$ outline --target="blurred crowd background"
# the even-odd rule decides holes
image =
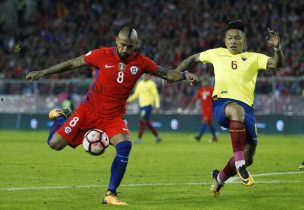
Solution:
[[[281,43],[285,58],[285,66],[274,71],[262,71],[259,76],[266,79],[258,83],[256,93],[266,97],[257,102],[257,106],[265,104],[269,100],[273,100],[273,94],[279,96],[300,96],[302,102],[303,98],[304,81],[299,79],[304,77],[304,1],[299,0],[178,0],[19,0],[0,0],[0,77],[1,81],[16,79],[24,80],[26,74],[31,71],[45,68],[71,58],[84,54],[94,48],[114,46],[115,35],[120,28],[125,25],[131,25],[136,28],[140,39],[138,51],[154,60],[158,65],[174,69],[187,56],[212,48],[223,46],[224,27],[230,20],[241,19],[247,24],[248,50],[272,55],[273,51],[266,43],[267,27],[277,30],[281,37]],[[169,109],[174,103],[176,107],[188,107],[196,89],[183,82],[164,89],[159,83],[159,88],[162,98],[162,109]],[[94,70],[87,67],[77,71],[73,71],[50,76],[47,80],[70,79],[90,79]],[[1,82],[0,87],[0,94],[33,94],[34,88],[24,85],[13,85]],[[57,94],[64,91],[71,95],[76,91],[85,93],[87,89],[83,91],[75,90],[75,84],[67,83],[68,85],[42,87],[37,89],[41,95],[46,94]],[[213,71],[212,66],[200,64],[192,71],[201,76],[208,76],[212,79]],[[286,77],[298,78],[285,80]],[[283,79],[277,79],[273,82],[272,77]],[[270,98],[266,96],[272,94]]]

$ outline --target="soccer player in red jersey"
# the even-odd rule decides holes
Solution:
[[[129,155],[132,145],[130,140],[129,131],[124,121],[123,116],[125,113],[125,106],[130,93],[139,77],[144,73],[152,74],[169,81],[180,81],[186,79],[192,83],[199,82],[196,75],[188,72],[182,73],[178,71],[168,70],[158,66],[151,60],[135,51],[138,41],[137,31],[131,27],[124,27],[116,37],[116,47],[96,49],[78,57],[58,64],[46,69],[39,71],[32,71],[25,78],[31,81],[47,75],[59,73],[78,68],[87,65],[98,68],[94,79],[85,98],[79,106],[70,117],[68,111],[64,110],[52,110],[49,115],[54,121],[48,139],[48,143],[51,148],[55,150],[60,150],[68,145],[74,148],[81,144],[84,135],[88,130],[95,129],[100,129],[106,132],[112,145],[116,148],[117,154],[113,161],[111,168],[111,174],[107,192],[103,200],[103,204],[118,205],[126,205],[128,204],[118,199],[116,191],[120,184],[127,167]]]
[[[215,130],[213,123],[212,108],[212,99],[213,87],[209,85],[209,80],[205,77],[202,81],[202,87],[199,88],[195,97],[194,98],[194,103],[196,103],[199,99],[201,103],[202,115],[202,122],[201,127],[199,133],[195,138],[199,142],[201,138],[202,137],[206,130],[206,126],[207,124],[209,128],[212,135],[211,143],[212,142],[216,142],[217,138]]]

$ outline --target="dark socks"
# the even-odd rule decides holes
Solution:
[[[129,155],[131,150],[132,144],[130,141],[123,141],[116,145],[116,149],[117,153],[112,163],[111,172],[110,182],[108,187],[108,191],[110,191],[114,193],[116,193],[116,189],[118,188],[125,173],[128,162]]]

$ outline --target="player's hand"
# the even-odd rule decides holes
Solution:
[[[37,80],[41,77],[43,76],[43,72],[41,71],[33,71],[29,73],[26,75],[26,80],[33,81],[33,80]]]
[[[189,72],[186,72],[185,77],[186,75],[186,80],[190,82],[191,85],[198,83],[199,83],[199,80],[197,75]]]
[[[280,39],[279,34],[275,31],[269,28],[266,30],[268,31],[268,35],[266,39],[267,39],[268,44],[272,46],[272,47],[279,48],[280,44]]]

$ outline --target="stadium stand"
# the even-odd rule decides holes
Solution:
[[[275,71],[264,72],[259,75],[266,79],[259,82],[256,93],[264,95],[257,97],[256,109],[272,100],[280,100],[280,96],[291,98],[304,95],[304,80],[292,79],[273,82],[270,78],[274,76],[279,78],[288,76],[300,78],[304,76],[303,29],[304,21],[303,16],[304,2],[300,0],[292,0],[288,1],[280,0],[275,1],[251,0],[247,1],[235,0],[194,0],[190,1],[184,0],[119,1],[111,0],[106,1],[88,0],[84,1],[78,0],[39,0],[35,1],[17,0],[1,0],[0,5],[0,80],[23,79],[28,72],[50,66],[66,59],[75,57],[95,48],[114,45],[113,38],[120,27],[124,25],[131,24],[138,30],[141,41],[139,51],[156,61],[159,65],[173,68],[188,55],[211,48],[223,45],[223,27],[228,20],[242,18],[247,24],[247,36],[250,41],[247,50],[271,54],[273,50],[266,45],[266,28],[270,26],[280,32],[285,59],[284,67]],[[195,90],[185,83],[180,83],[165,89],[159,85],[159,89],[163,99],[161,106],[163,110],[170,110],[173,103],[178,107],[186,107],[190,102]],[[51,75],[48,80],[67,79],[82,79],[91,78],[94,70],[85,68],[79,71],[73,71],[58,75]],[[33,93],[33,88],[23,84],[13,85],[1,83],[0,94],[16,94]],[[39,89],[39,94],[56,94],[61,91],[75,91],[70,83],[58,91],[58,86],[46,85]],[[193,71],[200,75],[212,75],[212,66],[200,65]],[[267,97],[268,93],[272,95],[274,88],[277,99]],[[287,102],[280,109],[284,110]]]

